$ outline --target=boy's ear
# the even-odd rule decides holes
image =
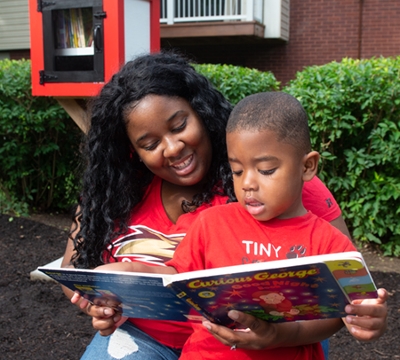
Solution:
[[[316,151],[312,151],[303,156],[303,181],[310,181],[317,174],[318,168],[318,164],[320,157],[319,153]]]

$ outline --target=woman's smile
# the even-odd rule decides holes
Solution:
[[[175,169],[180,176],[186,175],[192,171],[194,166],[192,165],[195,165],[193,160],[194,158],[193,154],[190,155],[186,157],[181,160],[174,162],[176,163],[171,164],[171,167]]]

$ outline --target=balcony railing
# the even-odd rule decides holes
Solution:
[[[256,21],[263,24],[263,0],[161,0],[161,14],[160,23],[171,25],[176,23],[193,22],[230,21]]]

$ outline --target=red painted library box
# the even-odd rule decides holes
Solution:
[[[160,51],[160,0],[29,0],[31,48],[32,94],[38,96],[69,97],[73,98],[90,97],[97,94],[105,82],[127,61],[142,53]]]

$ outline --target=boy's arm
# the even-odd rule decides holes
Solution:
[[[177,272],[174,267],[170,266],[151,266],[138,262],[117,262],[115,263],[109,263],[98,267],[94,270],[109,271],[115,271],[138,272],[147,273],[166,274],[176,274]]]
[[[348,305],[345,311],[349,314],[343,320],[350,334],[359,341],[373,341],[379,339],[385,332],[387,328],[387,321],[388,313],[387,302],[388,294],[386,289],[378,289],[378,299],[359,300],[353,301],[352,305]],[[329,223],[338,229],[350,239],[351,237],[347,227],[343,218],[341,216]]]
[[[349,315],[343,320],[350,334],[359,341],[373,341],[379,339],[385,332],[387,328],[387,321],[388,313],[387,302],[388,294],[386,289],[378,289],[378,299],[359,300],[353,301],[352,305],[346,306],[346,311]],[[350,239],[352,238],[344,220],[341,215],[339,217],[329,222],[344,234]]]
[[[350,334],[360,341],[372,341],[377,339],[385,333],[387,326],[387,317],[388,313],[387,304],[388,292],[384,289],[378,289],[378,299],[354,300],[351,305],[347,305],[345,310],[349,315],[343,320]]]

